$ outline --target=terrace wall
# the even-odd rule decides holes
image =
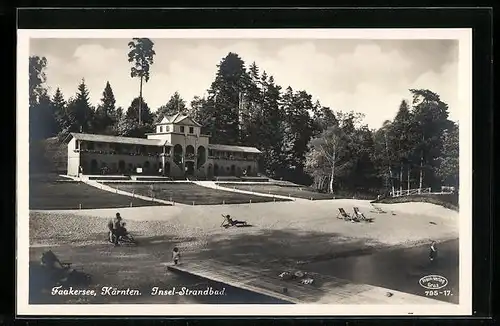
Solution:
[[[120,173],[120,161],[122,161],[124,165],[124,173],[133,173],[137,167],[143,167],[143,174],[157,174],[161,164],[161,158],[157,156],[137,155],[117,154],[113,154],[90,152],[80,152],[81,160],[81,165],[83,168],[84,174],[92,174],[99,173],[99,169],[105,164],[109,169],[109,173],[114,174]],[[92,162],[94,159],[97,164],[97,172],[92,167]],[[144,167],[147,162],[149,162],[149,170]]]
[[[247,176],[256,176],[258,169],[258,165],[256,161],[245,160],[241,159],[242,160],[233,159],[235,160],[221,159],[209,159],[208,162],[207,173],[209,177],[218,176],[242,176],[244,170],[247,170]]]

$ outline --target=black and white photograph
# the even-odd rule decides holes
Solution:
[[[18,118],[18,134],[17,299],[18,313],[43,314],[244,315],[342,315],[421,314],[446,315],[471,313],[472,133],[472,69],[471,30],[457,29],[189,30],[18,30]]]

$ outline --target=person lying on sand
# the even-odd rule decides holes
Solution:
[[[234,226],[240,225],[244,225],[248,224],[244,221],[233,220],[229,214],[227,215],[221,215],[225,218],[224,219],[222,226]]]

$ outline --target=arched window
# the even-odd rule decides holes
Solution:
[[[198,168],[205,164],[206,160],[206,150],[204,146],[199,146],[197,150],[197,166]]]
[[[174,147],[173,151],[174,157],[173,159],[175,164],[180,165],[182,162],[183,149],[182,146],[180,144],[176,144]]]

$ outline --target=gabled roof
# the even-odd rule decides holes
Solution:
[[[194,119],[187,115],[179,113],[176,114],[172,116],[166,116],[161,120],[160,124],[167,124],[171,123],[176,124],[189,120],[184,124],[191,125],[195,125],[201,128],[201,124],[200,124],[194,120]]]
[[[89,141],[109,143],[113,143],[132,144],[137,145],[158,146],[162,146],[168,144],[165,141],[157,139],[152,139],[138,138],[128,137],[114,136],[94,134],[78,133],[71,133],[72,137],[79,140]]]
[[[251,153],[258,154],[262,153],[261,151],[254,147],[239,146],[227,145],[213,144],[209,144],[208,147],[210,149],[222,151],[234,152],[238,152]]]

